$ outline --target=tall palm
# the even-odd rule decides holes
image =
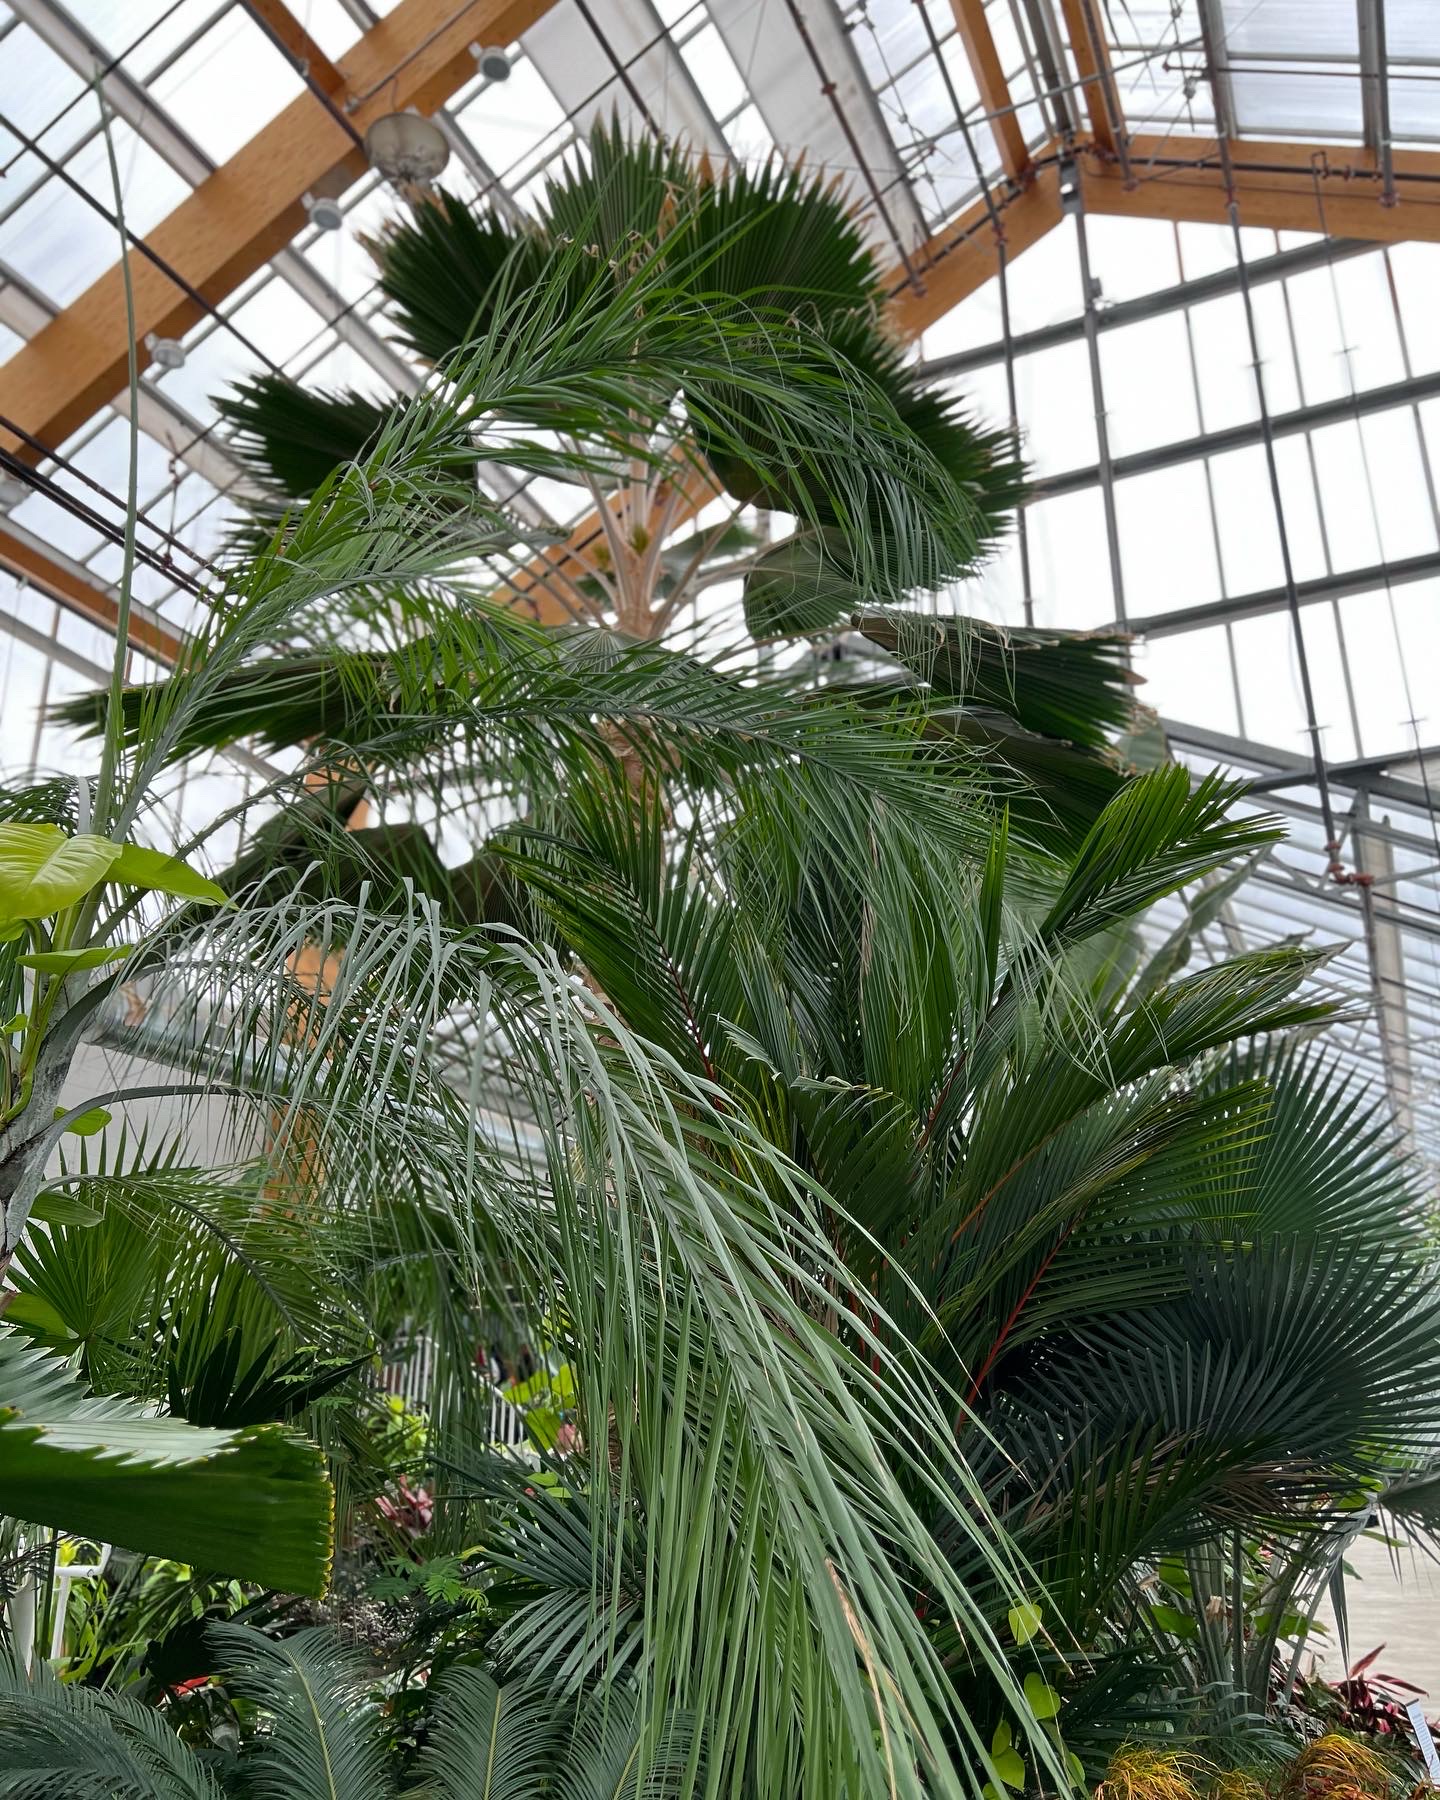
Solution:
[[[597,125],[581,153],[549,182],[532,220],[440,192],[369,245],[402,342],[434,370],[503,319],[584,304],[596,279],[622,288],[640,260],[663,256],[668,281],[697,306],[759,320],[799,318],[876,387],[932,459],[953,531],[922,530],[878,504],[853,512],[854,496],[814,493],[816,465],[859,454],[840,385],[829,413],[817,406],[784,460],[775,458],[761,411],[726,370],[678,369],[675,408],[659,421],[635,416],[620,458],[557,474],[593,500],[595,525],[588,544],[532,562],[518,585],[547,615],[610,622],[630,637],[654,638],[706,587],[743,577],[746,621],[760,639],[825,632],[875,598],[877,572],[887,589],[937,588],[973,572],[995,543],[1019,492],[1020,469],[1007,435],[972,425],[959,405],[922,383],[887,324],[885,283],[856,216],[826,178],[771,164],[756,174],[730,163],[720,172],[683,150]],[[256,512],[267,527],[281,506],[309,496],[335,468],[372,446],[397,399],[315,391],[278,374],[254,377],[218,402],[242,455],[271,497]],[[794,529],[773,543],[755,538],[737,516],[752,505],[795,516]],[[537,553],[548,541],[522,502],[510,508],[516,540]],[[675,533],[717,494],[725,502],[720,519],[679,539]],[[539,405],[533,422],[563,434],[566,424]],[[510,461],[521,473],[534,466],[522,439]],[[636,348],[643,356],[651,322],[636,320]],[[856,558],[856,525],[864,523],[865,558]],[[457,487],[474,481],[475,469],[459,467]],[[734,428],[714,430],[717,405]]]
[[[512,455],[509,428],[564,407],[570,445],[535,451],[556,469],[602,463],[641,413],[657,427],[681,381],[711,370],[710,433],[787,468],[813,414],[846,385],[858,455],[807,468],[807,507],[838,497],[856,563],[867,561],[864,521],[878,505],[915,522],[895,553],[934,541],[935,461],[870,380],[796,321],[708,316],[654,255],[616,293],[608,280],[543,319],[520,307],[452,361],[435,393],[387,425],[364,461],[336,472],[269,546],[231,572],[210,624],[172,680],[103,702],[100,778],[9,796],[10,822],[40,826],[51,885],[31,883],[0,965],[24,1016],[7,1039],[12,1102],[0,1153],[7,1194],[6,1251],[35,1294],[44,1262],[31,1221],[56,1188],[45,1162],[57,1128],[52,1099],[118,976],[165,984],[185,1088],[253,1108],[269,1129],[258,1174],[302,1208],[404,1236],[404,1276],[451,1333],[451,1443],[476,1430],[464,1410],[465,1314],[486,1305],[558,1336],[576,1374],[587,1490],[584,1679],[602,1680],[618,1660],[635,1682],[645,1756],[654,1761],[676,1714],[703,1714],[711,1756],[763,1796],[791,1794],[820,1756],[855,1793],[976,1793],[988,1773],[988,1735],[966,1716],[912,1600],[919,1579],[1023,1721],[1029,1717],[996,1630],[1025,1583],[954,1445],[930,1374],[843,1260],[813,1176],[702,1065],[627,1024],[622,988],[583,982],[536,913],[508,902],[506,924],[463,930],[378,847],[359,885],[329,793],[351,783],[460,821],[479,840],[506,819],[538,826],[596,795],[648,796],[664,829],[756,848],[814,843],[903,930],[929,884],[968,865],[990,839],[996,791],[1015,785],[950,729],[929,736],[914,692],[888,706],[748,684],[669,651],[548,633],[484,599],[482,570],[510,539],[499,511],[452,479],[457,463]],[[239,729],[274,697],[264,647],[301,642],[342,704],[342,726],[270,785],[308,848],[308,864],[238,871],[223,908],[188,862],[122,855],[149,826],[156,779],[228,716]],[[123,1166],[130,1204],[211,1215],[214,1194],[180,1190]],[[936,1513],[981,1556],[992,1597],[978,1607],[937,1545]],[[606,1581],[644,1529],[639,1652],[617,1635],[637,1596]],[[379,660],[335,641],[337,596],[346,637],[368,598]],[[1043,828],[1017,830],[1014,868],[1043,885]],[[912,564],[870,562],[884,598],[898,598]],[[42,1521],[66,1524],[75,1480],[53,1484]],[[101,1212],[127,1196],[94,1184],[70,1198]],[[137,901],[126,873],[183,902]],[[302,956],[326,971],[322,988],[298,975]],[[1056,1749],[1037,1731],[1036,1755],[1062,1769]],[[623,384],[625,433],[610,401]]]

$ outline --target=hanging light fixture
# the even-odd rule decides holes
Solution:
[[[476,47],[472,46],[479,72],[489,82],[502,82],[508,80],[511,72],[511,64],[505,49],[499,46]]]
[[[444,169],[450,157],[450,146],[441,130],[430,120],[412,112],[396,112],[377,119],[365,133],[365,150],[371,166],[393,182],[428,184]]]
[[[146,347],[150,354],[152,365],[163,372],[171,372],[183,368],[186,358],[185,346],[179,340],[150,333],[145,340]]]
[[[341,230],[344,222],[344,212],[336,198],[325,196],[317,197],[307,193],[302,198],[302,202],[311,223],[319,230],[328,232]]]
[[[8,512],[25,499],[32,490],[30,484],[18,476],[0,470],[0,512]]]

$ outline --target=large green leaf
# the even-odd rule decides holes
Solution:
[[[40,919],[74,903],[100,884],[121,853],[121,846],[105,838],[84,834],[69,836],[53,825],[0,822],[0,921]]]
[[[125,1398],[88,1396],[63,1360],[32,1346],[12,1329],[0,1328],[0,1506],[11,1515],[294,1592],[320,1593],[327,1583],[332,1545],[332,1496],[319,1450],[275,1425],[231,1431],[198,1428],[171,1418],[155,1417]]]
[[[119,883],[165,893],[187,899],[223,905],[227,897],[223,889],[178,858],[153,848],[128,843],[122,846],[110,872],[110,878]]]

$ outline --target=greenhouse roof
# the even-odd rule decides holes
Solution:
[[[1290,836],[1206,930],[1213,951],[1299,932],[1341,946],[1326,978],[1356,1003],[1348,1049],[1388,1089],[1416,1146],[1440,1159],[1440,830],[1431,790],[1440,777],[1434,670],[1440,666],[1440,314],[1440,18],[1433,0],[574,0],[292,0],[0,0],[0,447],[12,465],[0,474],[0,648],[9,759],[65,766],[75,748],[39,719],[39,704],[94,683],[106,658],[128,467],[125,323],[114,198],[98,94],[110,113],[142,342],[138,668],[170,659],[195,616],[197,582],[245,483],[213,401],[231,380],[269,365],[326,387],[413,388],[421,373],[394,344],[363,239],[401,204],[365,162],[362,133],[381,114],[410,108],[436,116],[452,148],[446,186],[522,211],[591,122],[614,114],[716,159],[798,155],[846,181],[891,279],[896,320],[931,373],[995,421],[1017,418],[1037,484],[1006,554],[943,603],[1007,623],[1124,628],[1176,754],[1243,774],[1290,820]],[[522,501],[536,521],[585,532],[581,492],[535,481]],[[253,756],[190,772],[174,803],[203,785],[206,805],[264,775]],[[334,198],[344,226],[321,230],[313,203]]]

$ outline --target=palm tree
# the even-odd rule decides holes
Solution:
[[[369,245],[402,342],[434,371],[497,323],[586,304],[597,281],[623,290],[637,264],[659,256],[676,294],[699,307],[757,320],[799,318],[883,395],[899,425],[925,447],[949,524],[916,536],[914,521],[834,488],[832,462],[858,455],[840,385],[831,411],[817,403],[783,459],[775,456],[764,409],[726,369],[678,371],[677,406],[656,420],[636,416],[616,458],[552,473],[588,494],[595,508],[588,542],[558,547],[522,497],[509,507],[514,540],[536,553],[512,584],[543,616],[610,623],[631,638],[659,637],[704,589],[743,578],[746,624],[759,639],[825,633],[884,590],[934,589],[972,573],[1002,533],[1019,492],[1020,468],[1007,434],[974,427],[957,404],[921,382],[886,323],[888,294],[860,224],[830,180],[771,164],[756,174],[730,163],[719,174],[681,148],[625,138],[602,124],[548,187],[533,220],[437,193]],[[355,392],[319,393],[278,374],[264,374],[217,401],[239,452],[269,496],[253,512],[262,528],[373,444],[400,396],[380,401]],[[742,524],[741,511],[756,506],[796,518],[790,533],[770,543]],[[716,495],[726,502],[720,519],[677,540],[675,533]],[[515,441],[511,471],[535,471],[532,440]],[[564,434],[537,393],[534,425]],[[649,319],[635,322],[638,353],[652,337]],[[469,487],[477,471],[465,464],[455,470],[456,487]],[[484,477],[500,492],[515,476],[492,470]],[[829,495],[815,492],[815,472],[826,465]]]
[[[465,928],[379,843],[358,878],[338,799],[350,783],[442,818],[543,823],[594,797],[703,842],[818,843],[900,931],[930,877],[968,866],[990,840],[996,792],[1016,785],[907,690],[885,701],[748,683],[663,648],[548,632],[486,599],[485,569],[509,553],[509,522],[453,471],[512,451],[512,429],[541,415],[568,440],[533,454],[553,469],[602,466],[647,418],[652,438],[682,383],[700,384],[709,443],[792,468],[814,418],[848,388],[855,456],[805,466],[805,506],[835,513],[849,554],[882,600],[901,597],[947,524],[937,463],[872,381],[796,320],[708,313],[670,279],[667,245],[616,286],[607,276],[538,317],[530,295],[448,365],[433,394],[387,424],[364,460],[336,471],[261,552],[226,571],[211,620],[171,680],[104,698],[98,778],[10,792],[1,829],[19,874],[0,970],[16,1003],[0,1164],[19,1333],[64,1332],[39,1303],[55,1263],[32,1224],[51,1205],[58,1254],[88,1227],[61,1202],[109,1219],[112,1207],[190,1221],[225,1250],[226,1280],[253,1298],[265,1285],[228,1232],[214,1177],[191,1181],[136,1155],[57,1180],[47,1165],[57,1136],[132,1097],[121,1089],[54,1117],[54,1095],[119,975],[165,984],[182,1091],[252,1109],[269,1138],[229,1218],[291,1209],[369,1243],[448,1338],[442,1448],[474,1440],[467,1319],[486,1307],[558,1336],[574,1372],[582,1431],[588,1580],[566,1603],[584,1622],[570,1681],[586,1691],[620,1669],[634,1685],[644,1762],[660,1760],[675,1717],[704,1715],[708,1756],[760,1796],[791,1794],[820,1757],[854,1793],[976,1793],[990,1769],[989,1734],[966,1716],[913,1600],[917,1580],[959,1631],[1059,1779],[1060,1754],[1031,1718],[996,1631],[1005,1606],[975,1607],[935,1537],[935,1516],[975,1545],[992,1593],[1011,1605],[1027,1586],[950,1436],[946,1399],[843,1259],[813,1178],[703,1065],[630,1027],[622,991],[583,981],[535,910],[515,911],[509,843],[484,842],[510,883],[503,922]],[[246,733],[277,698],[263,650],[300,644],[341,723],[268,787],[305,853],[234,871],[217,895],[194,866],[210,832],[162,854],[143,843],[158,775],[218,730]],[[128,1456],[164,1494],[162,1459],[99,1413],[67,1437],[44,1415],[0,1424],[0,1457],[32,1441],[54,1454],[48,1489],[29,1504],[39,1519],[175,1552],[173,1508],[117,1509],[111,1464]],[[178,1406],[239,1376],[224,1323],[194,1344],[168,1308],[150,1332],[143,1374]],[[263,1581],[264,1521],[234,1510],[206,1555]],[[869,557],[864,521],[878,508],[911,521],[885,565]],[[118,1347],[92,1332],[83,1347],[88,1380],[114,1388]],[[1044,868],[1040,827],[1016,832],[1015,868]],[[286,1587],[319,1586],[327,1548],[322,1534]],[[608,1582],[643,1535],[638,1592]],[[469,889],[491,915],[483,863]],[[353,647],[358,614],[378,655]]]
[[[822,840],[751,821],[717,840],[667,830],[663,817],[611,794],[576,796],[548,822],[516,828],[499,852],[578,962],[634,1028],[716,1084],[728,1104],[816,1177],[827,1197],[827,1229],[890,1325],[860,1336],[860,1355],[897,1329],[947,1381],[954,1437],[1036,1576],[1032,1599],[1009,1618],[1016,1640],[1032,1647],[1066,1695],[1069,1743],[1112,1748],[1133,1726],[1126,1697],[1233,1681],[1242,1712],[1293,1681],[1300,1646],[1278,1647],[1313,1605],[1375,1502],[1421,1524],[1434,1524],[1433,1480],[1418,1477],[1440,1429],[1440,1293],[1422,1200],[1386,1115],[1312,1039],[1333,1011],[1309,986],[1326,953],[1289,944],[1187,972],[1196,918],[1147,956],[1137,925],[1153,901],[1188,887],[1203,921],[1246,869],[1215,883],[1226,864],[1274,841],[1274,821],[1235,810],[1241,791],[1170,765],[1125,784],[1053,876],[1020,859],[1003,814],[982,858],[962,870],[913,848],[903,910],[839,869]],[[1232,1566],[1262,1554],[1269,1576],[1250,1611],[1230,1593]],[[937,1624],[936,1640],[983,1718],[963,1635]],[[969,1546],[954,1545],[954,1564],[977,1590],[986,1585]],[[1194,1601],[1199,1642],[1174,1638],[1173,1620]]]

